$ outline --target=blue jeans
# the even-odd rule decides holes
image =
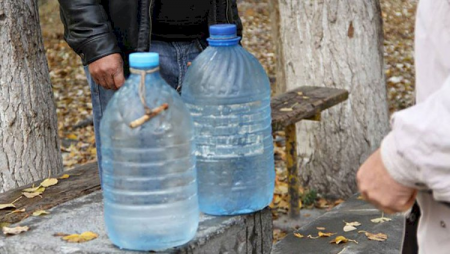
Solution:
[[[203,50],[202,46],[198,40],[191,41],[178,41],[174,42],[158,41],[152,41],[150,52],[155,52],[160,54],[160,72],[162,77],[166,80],[169,85],[178,91],[180,91],[187,68],[188,62],[192,62]],[[101,160],[102,162],[100,132],[100,122],[104,111],[109,101],[113,96],[115,91],[104,88],[95,83],[88,70],[88,66],[85,66],[84,68],[91,91],[91,95],[93,110],[93,119],[95,136],[99,171],[101,177],[102,175]]]

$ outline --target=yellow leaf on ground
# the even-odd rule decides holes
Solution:
[[[40,186],[36,186],[38,187],[27,188],[22,191],[24,192],[35,192],[40,188],[42,187]]]
[[[343,236],[337,236],[336,238],[329,242],[331,243],[340,244],[340,243],[344,243],[348,242],[348,239]]]
[[[31,215],[35,216],[39,216],[46,215],[50,214],[50,213],[44,210],[38,210],[32,213],[34,214]]]
[[[302,234],[298,233],[294,233],[294,237],[295,236],[298,238],[304,238],[304,236]]]
[[[0,210],[10,208],[15,208],[15,205],[11,203],[9,204],[0,204]]]
[[[66,236],[65,235],[62,239],[68,242],[76,243],[80,243],[92,240],[98,237],[98,235],[92,232],[88,232],[85,232],[79,235],[78,234],[74,234]]]
[[[318,233],[319,238],[320,237],[329,237],[336,234],[337,233],[324,233],[320,231]]]
[[[386,234],[380,233],[376,234],[370,233],[366,231],[360,231],[357,233],[364,233],[367,237],[369,240],[380,241],[380,242],[384,241],[388,239],[388,236]]]
[[[29,230],[29,227],[25,226],[24,227],[16,226],[18,227],[11,228],[7,227],[3,227],[2,230],[5,235],[16,235]]]
[[[61,179],[66,179],[70,177],[70,175],[69,174],[65,174],[60,177],[58,178]]]
[[[348,232],[358,229],[355,227],[350,225],[345,225],[347,226],[344,226],[343,230],[344,232]]]
[[[47,187],[55,185],[59,182],[58,181],[56,178],[47,178],[49,179],[45,179],[40,185],[40,186],[45,187]]]
[[[89,149],[89,153],[93,156],[96,156],[97,154],[97,149],[93,147],[94,148]]]
[[[392,219],[384,217],[383,215],[382,217],[373,219],[372,218],[371,222],[376,223],[381,223],[391,221]]]
[[[70,134],[66,136],[69,140],[70,139],[76,140],[79,138],[74,134]]]
[[[362,224],[356,221],[354,222],[346,222],[344,221],[345,225],[346,224],[343,229],[344,232],[349,232],[357,229],[356,227],[361,225]]]
[[[320,230],[322,230],[320,231],[327,229],[324,227],[318,227],[315,229]]]
[[[354,243],[358,244],[358,242],[354,240],[346,238],[347,237],[341,236],[337,236],[336,238],[329,242],[332,243],[337,244],[346,243],[350,241],[350,242],[354,242]]]
[[[35,192],[31,193],[25,192],[21,193],[27,198],[31,199],[32,198],[37,197],[35,196],[39,196],[42,194],[38,192]]]
[[[25,212],[25,208],[19,210],[15,210],[5,215],[8,215],[16,213],[21,213]]]
[[[345,221],[343,222],[347,225],[356,227],[361,225],[361,223],[356,221],[354,222],[345,222]]]

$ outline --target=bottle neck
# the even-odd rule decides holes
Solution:
[[[216,47],[231,47],[239,45],[239,43],[241,39],[241,37],[234,37],[232,38],[208,38],[207,40],[209,44],[209,46]]]
[[[131,74],[140,75],[148,75],[156,73],[159,73],[159,66],[153,66],[151,67],[130,67],[130,72]]]

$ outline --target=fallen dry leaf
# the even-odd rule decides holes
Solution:
[[[278,111],[285,112],[290,112],[294,110],[291,108],[282,108]]]
[[[345,225],[346,224],[343,229],[344,232],[349,232],[357,229],[356,227],[361,225],[362,224],[356,221],[354,222],[346,222],[344,221]]]
[[[15,205],[11,203],[9,204],[0,204],[0,210],[6,209],[9,208],[15,208]]]
[[[70,177],[70,175],[69,174],[65,174],[60,177],[58,178],[61,179],[66,179]]]
[[[62,239],[68,242],[75,243],[80,243],[89,241],[94,239],[98,237],[98,235],[92,232],[88,231],[89,232],[85,232],[79,235],[78,234],[74,234],[66,236],[65,235]]]
[[[27,188],[22,191],[24,192],[35,192],[40,188],[42,187],[40,186],[36,186],[38,187]]]
[[[384,241],[388,239],[388,236],[386,234],[380,233],[376,234],[370,233],[366,231],[360,231],[357,233],[364,233],[367,237],[369,240],[380,241],[380,242]]]
[[[295,236],[298,238],[304,238],[304,235],[303,235],[299,233],[294,233],[294,237]]]
[[[310,235],[307,236],[307,237],[312,239],[316,239],[322,237],[329,237],[336,234],[337,233],[326,233],[319,231],[318,234],[319,235],[314,237]]]
[[[59,182],[58,181],[56,178],[47,178],[49,179],[45,179],[40,185],[40,186],[45,187],[47,187],[55,185]]]
[[[25,232],[29,230],[29,227],[27,226],[22,227],[18,226],[13,228],[10,228],[5,226],[5,227],[2,228],[4,235],[16,235]]]
[[[320,230],[322,230],[320,231],[327,229],[324,227],[318,227],[315,229]]]
[[[353,231],[357,229],[356,227],[349,225],[345,225],[347,226],[344,226],[343,230],[344,232],[348,232]]]
[[[324,233],[320,231],[318,233],[319,238],[320,237],[329,237],[336,234],[337,233]]]
[[[75,134],[71,133],[73,134],[70,134],[66,136],[68,139],[77,140],[78,138]]]
[[[50,214],[50,213],[44,210],[38,210],[32,213],[34,214],[31,215],[35,216],[39,216],[46,215]]]
[[[345,224],[348,225],[356,227],[361,225],[361,223],[356,221],[354,222],[346,222],[344,221]]]
[[[19,210],[15,210],[5,215],[15,214],[16,213],[21,213],[25,212],[25,208]]]
[[[391,221],[392,219],[382,216],[383,217],[372,219],[371,218],[371,222],[376,223],[381,223]]]
[[[346,243],[350,241],[350,242],[354,242],[354,243],[358,244],[358,242],[354,240],[346,238],[347,237],[341,236],[337,236],[336,238],[329,242],[332,243],[337,244]]]
[[[33,193],[26,192],[21,193],[27,198],[31,199],[32,198],[37,197],[35,196],[39,196],[42,194],[39,192],[31,192]]]

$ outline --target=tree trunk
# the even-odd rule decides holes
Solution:
[[[62,159],[60,153],[57,129],[56,114],[47,62],[42,41],[37,5],[37,0],[0,0],[0,120],[0,192],[24,185],[62,171]]]
[[[303,185],[327,195],[337,197],[347,197],[356,191],[355,174],[360,165],[380,144],[381,139],[388,132],[388,112],[385,80],[384,78],[382,21],[379,0],[356,1],[350,0],[271,0],[273,17],[278,59],[277,82],[277,93],[304,85],[323,86],[347,89],[351,93],[348,101],[323,113],[321,122],[303,122],[298,125],[298,150],[301,176]]]

